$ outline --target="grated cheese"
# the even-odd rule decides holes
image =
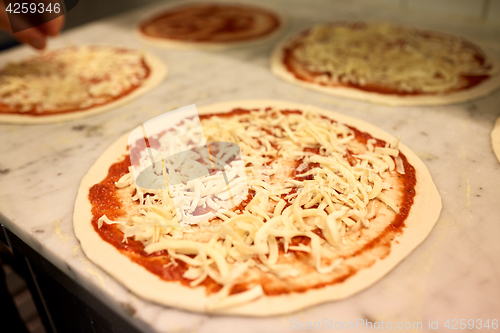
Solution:
[[[329,274],[342,265],[343,259],[336,254],[342,246],[349,231],[368,227],[375,214],[374,203],[381,202],[392,209],[394,215],[399,213],[398,202],[390,195],[392,186],[386,180],[397,171],[395,159],[399,157],[398,141],[389,147],[375,147],[373,142],[367,147],[357,142],[352,130],[342,124],[329,122],[312,112],[307,111],[300,114],[284,114],[275,108],[269,111],[260,110],[224,118],[213,116],[201,121],[207,141],[239,142],[242,158],[237,164],[245,163],[245,168],[228,165],[225,170],[232,188],[240,187],[242,176],[236,171],[244,170],[247,181],[245,185],[253,196],[245,206],[236,209],[224,205],[228,199],[215,180],[223,181],[221,174],[211,174],[176,185],[176,193],[181,199],[172,200],[168,189],[146,190],[137,186],[130,172],[115,183],[118,188],[134,187],[138,192],[133,199],[138,203],[125,221],[119,222],[111,221],[104,216],[99,221],[99,227],[104,223],[117,223],[126,236],[141,241],[147,254],[166,250],[172,258],[190,265],[183,277],[192,281],[190,286],[197,286],[208,276],[224,287],[210,299],[208,306],[212,310],[251,301],[264,294],[260,285],[251,284],[246,292],[230,295],[231,288],[251,270],[257,270],[278,276],[296,276],[297,272],[280,257],[280,244],[288,256],[293,250],[310,256],[315,270],[321,274]],[[192,214],[199,207],[207,207],[217,213],[209,222],[203,214],[198,224],[180,225],[176,210],[183,197],[197,197],[183,208],[182,214]],[[182,178],[182,165],[171,160],[170,171]],[[308,239],[309,243],[293,244],[292,239],[299,236]],[[175,140],[163,140],[159,139],[166,152]],[[354,150],[355,163],[351,164],[348,159],[348,150]],[[307,152],[305,148],[320,149],[320,155]],[[320,230],[325,240],[315,233],[316,228]],[[148,153],[143,152],[142,161],[147,161]]]
[[[465,87],[469,84],[463,77],[488,75],[493,72],[492,64],[480,62],[477,56],[484,56],[479,48],[458,37],[432,32],[427,32],[395,25],[376,23],[337,23],[316,25],[296,41],[290,49],[296,62],[309,73],[325,73],[318,76],[311,76],[312,79],[321,84],[336,85],[349,83],[363,87],[379,87],[403,93],[444,93]]]
[[[141,52],[100,46],[80,46],[60,49],[23,61],[10,63],[0,70],[0,103],[20,112],[27,112],[34,111],[38,113],[90,108],[94,105],[103,104],[141,84],[148,74],[147,68],[143,64],[143,56]]]

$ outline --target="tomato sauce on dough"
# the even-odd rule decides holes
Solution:
[[[109,243],[134,262],[142,266],[165,281],[178,282],[188,287],[191,281],[183,277],[184,272],[188,269],[187,264],[179,260],[170,257],[165,250],[149,254],[145,253],[143,244],[130,238],[123,242],[123,234],[118,228],[116,224],[104,224],[98,229],[98,219],[104,215],[112,220],[119,217],[126,216],[127,212],[122,207],[120,200],[117,196],[117,188],[114,183],[129,171],[130,161],[130,155],[126,155],[123,159],[110,167],[107,176],[99,183],[90,188],[88,198],[92,206],[92,218],[91,222],[95,230],[103,240]],[[399,174],[403,188],[403,196],[399,214],[395,216],[394,220],[375,238],[354,253],[355,256],[378,247],[383,247],[390,253],[391,242],[397,234],[402,233],[407,218],[413,204],[415,195],[416,177],[415,169],[407,160],[404,154],[400,153],[404,168],[405,174]],[[343,282],[358,271],[351,267],[347,273],[327,283],[318,283],[312,288],[320,288],[324,286]],[[213,116],[226,117],[248,113],[253,110],[235,108],[231,112],[225,113],[205,115],[200,116],[201,119],[208,118]],[[277,295],[291,292],[289,290],[266,287],[265,276],[260,282],[266,295]],[[206,289],[207,294],[217,292],[222,287],[209,277],[202,284]],[[356,140],[364,144],[373,136],[349,126],[354,132]],[[246,290],[245,285],[235,284],[230,293],[235,294]],[[236,209],[242,209],[251,199],[253,194],[250,190],[249,197],[240,204]],[[295,237],[293,242],[297,244],[309,242],[303,237]],[[376,146],[384,147],[387,142],[376,139]],[[284,110],[283,113],[300,113],[300,110]],[[312,231],[323,238],[320,228]],[[305,292],[308,288],[294,289],[295,292]],[[150,141],[153,147],[157,144],[156,140]],[[307,255],[296,251],[296,256]],[[334,120],[324,117],[334,123]],[[283,249],[280,245],[280,253]]]

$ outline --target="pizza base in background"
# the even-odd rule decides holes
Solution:
[[[166,77],[167,69],[163,61],[151,54],[121,47],[97,46],[76,46],[51,51],[22,61],[9,63],[0,70],[0,123],[25,124],[40,124],[67,121],[99,114],[121,106],[144,94],[158,85]]]
[[[127,153],[127,134],[116,141],[96,162],[90,169],[81,182],[74,210],[74,224],[75,232],[87,257],[134,293],[148,300],[164,305],[192,311],[252,316],[269,316],[289,313],[325,302],[346,298],[368,287],[380,279],[390,271],[427,237],[437,220],[441,210],[441,199],[427,169],[421,160],[406,146],[399,144],[399,150],[414,170],[415,184],[413,188],[415,194],[401,233],[387,240],[390,244],[390,252],[385,248],[375,255],[379,258],[367,268],[360,269],[346,278],[324,286],[274,295],[261,295],[254,300],[221,308],[213,308],[211,298],[204,286],[190,287],[178,282],[166,281],[130,259],[110,243],[103,240],[91,222],[94,218],[92,205],[89,199],[89,190],[107,178],[111,165],[115,171]],[[395,138],[376,127],[363,121],[330,111],[302,104],[271,100],[246,100],[220,103],[198,108],[199,116],[226,113],[239,108],[249,110],[271,108],[282,110],[295,110],[310,111],[359,131],[361,136],[367,134],[374,138],[388,142],[395,142]],[[97,190],[106,192],[105,187],[98,186]],[[135,245],[130,243],[124,247]]]
[[[217,51],[263,44],[272,40],[282,33],[286,27],[286,20],[283,16],[272,10],[264,7],[244,4],[232,4],[220,2],[208,3],[177,4],[162,10],[159,14],[151,15],[140,23],[136,29],[136,35],[146,43],[159,47],[177,50],[206,50]]]
[[[499,162],[500,162],[500,117],[497,119],[491,134],[492,146],[494,152]]]
[[[492,52],[485,52],[478,46],[462,38],[442,33],[382,23],[352,22],[334,22],[316,26],[282,42],[274,49],[271,61],[272,72],[281,79],[303,87],[331,95],[380,104],[395,106],[440,105],[458,103],[474,99],[489,94],[500,86],[500,62]],[[457,47],[467,53],[464,60],[450,55],[459,53],[455,51]],[[429,53],[436,55],[440,62],[427,58]],[[369,59],[377,59],[377,53],[380,59],[371,63]],[[340,35],[334,38],[331,31]],[[423,46],[429,50],[419,50]],[[338,57],[329,57],[338,53]],[[311,56],[316,58],[311,62]]]

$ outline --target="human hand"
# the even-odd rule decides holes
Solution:
[[[28,44],[37,49],[41,50],[45,48],[48,36],[57,36],[64,23],[64,14],[43,24],[27,29],[14,33],[13,33],[5,5],[4,1],[0,1],[0,29],[6,30],[14,36],[19,42]]]

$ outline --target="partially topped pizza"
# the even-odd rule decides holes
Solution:
[[[131,170],[131,157],[148,156],[147,149],[126,151],[126,137],[119,140],[96,162],[82,182],[75,207],[74,222],[76,234],[87,256],[135,293],[158,303],[195,311],[257,315],[270,315],[289,312],[330,300],[344,298],[366,287],[382,277],[427,236],[436,221],[441,207],[440,197],[425,166],[412,152],[386,133],[358,120],[314,107],[287,102],[258,100],[222,103],[200,109],[201,126],[208,142],[235,142],[240,148],[245,171],[243,175],[226,166],[227,182],[235,189],[244,181],[249,186],[246,198],[233,207],[225,205],[225,189],[212,181],[223,171],[205,175],[185,184],[183,195],[195,199],[187,206],[182,198],[173,199],[169,189],[152,190],[138,186]],[[202,215],[212,211],[216,216],[188,225],[179,224],[178,205],[187,214]],[[148,139],[148,148],[157,149],[174,142],[166,131]],[[180,162],[164,166],[175,174],[183,172]],[[194,160],[201,160],[203,156],[194,156]]]
[[[272,63],[273,72],[282,78],[309,88],[336,95],[395,105],[408,105],[443,104],[462,101],[489,93],[500,85],[497,61],[479,46],[460,37],[437,32],[417,29],[386,23],[364,22],[333,22],[317,25],[282,43],[274,51]]]
[[[186,48],[219,49],[256,43],[269,40],[283,30],[285,22],[281,16],[269,9],[251,5],[243,4],[208,3],[192,3],[172,7],[153,17],[147,19],[140,23],[138,30],[141,38],[156,45],[171,48]]]
[[[165,75],[165,68],[159,60],[141,51],[119,47],[85,45],[87,46],[73,46],[49,51],[25,60],[9,63],[0,69],[0,121],[7,122],[41,122],[61,120],[84,116],[101,112],[140,94],[159,83]]]

